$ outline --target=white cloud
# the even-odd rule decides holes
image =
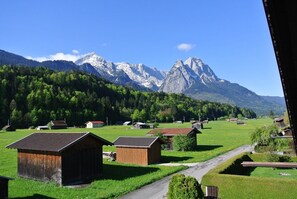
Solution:
[[[79,54],[79,51],[75,49],[73,49],[72,52],[72,54]]]
[[[177,49],[181,51],[189,51],[195,47],[195,44],[184,43],[180,43],[182,44],[177,45]]]
[[[81,55],[80,53],[79,55],[79,51],[74,49],[71,54],[66,54],[62,52],[59,52],[55,54],[50,55],[45,57],[34,57],[28,56],[25,58],[35,60],[40,62],[45,61],[52,60],[50,61],[57,60],[61,60],[70,61],[74,62],[79,59],[86,55],[86,54]]]

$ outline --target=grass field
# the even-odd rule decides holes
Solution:
[[[44,196],[55,198],[112,198],[122,195],[170,174],[179,171],[185,167],[167,167],[154,165],[146,167],[120,164],[113,162],[104,162],[104,175],[103,179],[95,181],[88,187],[77,189],[72,189],[63,187],[59,187],[51,183],[44,183],[31,180],[22,179],[17,177],[17,167],[16,150],[4,148],[9,144],[26,136],[37,130],[18,130],[15,132],[0,132],[0,146],[1,150],[0,163],[0,175],[16,178],[16,180],[10,182],[10,190],[9,194],[10,198],[28,197],[33,195],[33,198],[40,198]],[[245,125],[239,125],[233,123],[222,121],[211,122],[205,125],[205,129],[202,130],[202,134],[198,134],[198,151],[188,152],[162,151],[163,162],[199,162],[204,161],[244,144],[249,144],[249,134],[255,127],[273,123],[271,119],[259,119],[257,120],[247,120]],[[65,130],[56,130],[53,132],[91,132],[101,137],[110,141],[114,141],[119,136],[143,136],[149,131],[148,129],[138,130],[125,126],[106,126],[106,127],[95,129],[87,129],[69,128]],[[188,122],[183,124],[160,124],[160,128],[166,128],[191,127]],[[115,146],[105,146],[103,151],[115,151]]]
[[[279,178],[282,179],[293,179],[297,180],[297,170],[295,169],[285,169],[275,168],[277,169],[262,167],[258,167],[253,171],[251,172],[250,176],[261,177]]]
[[[296,186],[297,184],[296,173],[297,175],[297,170],[285,169],[277,169],[273,170],[272,168],[257,168],[250,173],[248,172],[250,176],[240,175],[222,174],[220,173],[229,167],[234,165],[235,160],[241,158],[242,155],[239,155],[225,162],[212,170],[203,177],[202,181],[202,185],[205,186],[210,185],[219,187],[219,197],[222,198],[235,199],[239,198],[244,199],[255,199],[262,198],[277,199],[282,198],[291,199],[295,199],[297,194]],[[265,161],[265,155],[258,154],[255,156],[253,155],[249,155],[250,158],[255,161]],[[290,173],[292,176],[280,176],[279,173]],[[234,169],[238,171],[240,169]]]

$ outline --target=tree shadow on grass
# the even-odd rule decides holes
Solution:
[[[166,156],[162,155],[161,162],[162,163],[178,162],[186,161],[187,160],[192,159],[192,157],[182,156],[184,157],[170,156]]]
[[[13,199],[57,199],[55,198],[39,194],[35,194],[31,196],[20,197],[12,198]]]
[[[150,173],[155,172],[159,170],[159,168],[148,167],[142,166],[127,165],[111,164],[104,164],[103,167],[103,175],[101,179],[123,180],[124,180],[128,178],[144,175]]]
[[[195,151],[208,151],[213,150],[217,148],[223,147],[223,145],[197,145]]]

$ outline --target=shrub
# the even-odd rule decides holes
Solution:
[[[279,160],[279,156],[276,154],[268,153],[266,156],[266,161],[269,162],[278,162]]]
[[[173,138],[173,149],[177,151],[190,151],[195,150],[196,146],[196,141],[195,137],[190,137],[183,135],[178,135]]]
[[[168,199],[183,199],[185,198],[190,199],[194,199],[203,198],[204,196],[201,186],[195,178],[190,176],[186,177],[185,175],[181,174],[177,174],[172,177],[170,182],[167,195]]]
[[[273,139],[273,136],[277,135],[279,130],[276,124],[268,126],[264,126],[260,128],[256,128],[255,131],[253,131],[251,135],[251,139],[252,143],[257,143],[257,147],[254,149],[258,152],[270,152],[278,150],[283,150],[286,146],[287,148],[289,144],[288,140],[284,139]]]
[[[280,156],[276,154],[270,154],[270,153],[266,155],[266,161],[271,162],[290,162],[292,161],[290,156]]]
[[[159,125],[159,123],[155,122],[153,125],[154,128],[157,128]]]
[[[166,144],[161,144],[161,149],[163,150],[169,148],[167,146],[168,140],[169,139],[160,132],[156,132],[155,134],[154,132],[154,136],[158,137]]]
[[[292,162],[292,160],[290,156],[280,156],[279,158],[279,162]]]

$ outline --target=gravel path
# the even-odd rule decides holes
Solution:
[[[210,170],[214,168],[218,165],[231,158],[243,152],[253,151],[252,150],[253,146],[247,145],[245,145],[240,147],[226,153],[204,162],[200,163],[195,163],[189,164],[190,168],[177,173],[185,174],[187,176],[192,176],[196,178],[200,183],[202,178],[209,170]],[[168,190],[168,186],[171,176],[168,176],[164,178],[151,184],[145,186],[139,189],[129,193],[121,198],[122,199],[159,199],[166,198],[166,195]]]

